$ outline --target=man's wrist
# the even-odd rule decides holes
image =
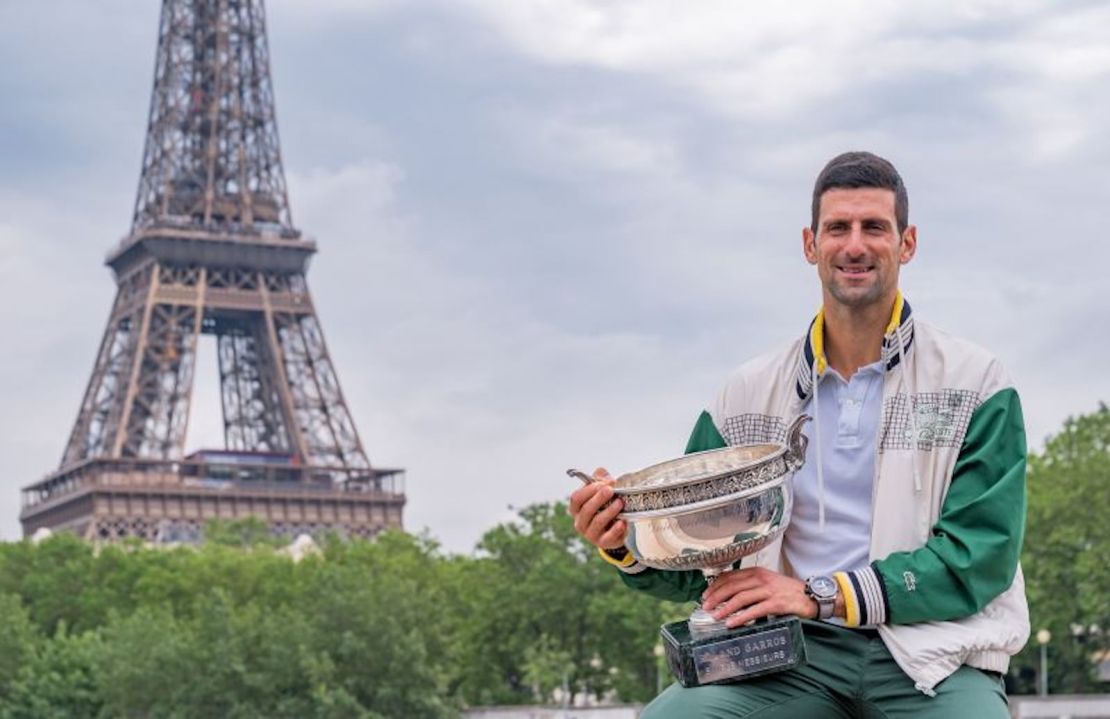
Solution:
[[[845,624],[850,627],[879,625],[887,621],[887,608],[884,589],[882,582],[873,566],[849,572],[837,572],[833,575],[840,588],[840,594],[843,599]]]
[[[834,601],[831,618],[846,619],[846,607],[844,597],[839,591]],[[814,608],[813,620],[820,618],[820,605],[815,598],[809,597]]]
[[[634,574],[644,570],[646,566],[639,563],[631,552],[626,546],[622,545],[616,548],[604,548],[598,547],[598,552],[602,559],[608,563],[616,567],[625,573]]]
[[[620,546],[611,548],[599,547],[604,557],[619,563],[625,563],[631,554],[625,545]]]
[[[859,616],[858,605],[854,599],[854,591],[852,587],[851,581],[846,572],[835,572],[833,576],[836,581],[840,590],[838,594],[838,609],[841,613],[835,615],[845,620],[846,626],[859,626]]]
[[[833,578],[825,575],[816,575],[805,579],[805,594],[814,601],[816,608],[815,618],[822,621],[827,620],[835,616],[835,601],[840,593],[839,583]]]

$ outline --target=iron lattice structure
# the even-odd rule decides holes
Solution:
[[[119,287],[81,405],[58,471],[24,490],[23,528],[26,535],[42,527],[70,529],[90,538],[108,540],[134,535],[150,540],[193,539],[207,518],[262,517],[277,533],[336,531],[366,536],[401,522],[403,472],[371,467],[342,393],[306,283],[306,268],[315,248],[292,224],[277,132],[262,0],[164,0],[147,133],[131,231],[107,257]],[[225,448],[183,456],[199,335],[216,336]]]

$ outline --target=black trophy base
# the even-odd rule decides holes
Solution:
[[[726,631],[710,637],[692,639],[686,620],[663,625],[661,632],[668,667],[684,688],[739,681],[804,665],[807,659],[801,621],[796,617],[781,617]]]

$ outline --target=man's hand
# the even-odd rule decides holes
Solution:
[[[805,594],[805,582],[759,567],[730,571],[722,574],[713,581],[703,595],[702,607],[719,619],[726,618],[727,627],[734,628],[769,615],[793,615],[811,619],[817,617],[817,605],[815,600]]]
[[[623,546],[627,523],[616,518],[623,508],[622,500],[614,497],[614,492],[611,485],[613,480],[605,468],[599,468],[592,474],[596,481],[581,487],[570,496],[569,505],[569,512],[574,518],[574,524],[576,531],[592,544],[602,549],[615,549]]]

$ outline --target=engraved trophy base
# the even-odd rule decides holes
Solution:
[[[698,638],[692,635],[687,620],[662,625],[661,632],[668,667],[683,687],[739,681],[804,665],[807,659],[801,621],[796,617],[777,617],[734,629],[729,629],[707,636],[700,633]]]

